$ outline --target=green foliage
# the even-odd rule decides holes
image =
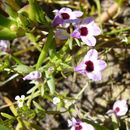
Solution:
[[[15,24],[17,23],[12,20],[8,18],[7,18],[4,16],[0,14],[0,25],[9,29],[11,25]]]
[[[23,64],[19,65],[18,64],[15,68],[14,66],[14,70],[18,72],[19,73],[24,74],[25,73],[29,73],[33,71],[33,68],[30,67],[26,65],[21,65]]]
[[[26,119],[30,120],[34,119],[36,115],[36,111],[32,109],[31,109],[26,105],[23,106],[23,107],[18,110],[18,113],[20,117],[26,117]]]
[[[34,21],[36,20],[37,22],[42,23],[46,23],[45,16],[45,14],[42,9],[37,3],[37,2],[34,1],[36,0],[29,0],[30,8],[30,10],[29,15],[31,20]]]
[[[0,130],[11,130],[9,129],[13,128],[12,124],[14,121],[14,119],[8,119],[3,121],[0,117]]]
[[[3,130],[11,130],[5,126],[0,124],[0,129]]]
[[[50,93],[53,95],[55,91],[55,82],[53,74],[51,74],[47,71],[44,73],[46,73],[47,83],[50,90]]]

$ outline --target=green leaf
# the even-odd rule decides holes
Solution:
[[[1,112],[1,115],[6,118],[10,119],[14,119],[16,118],[6,113]]]
[[[12,31],[11,30],[7,28],[2,28],[4,29],[0,30],[0,40],[12,40],[17,37],[17,36],[16,32]],[[1,22],[1,17],[0,20]]]
[[[24,73],[29,73],[33,71],[34,70],[30,67],[26,65],[17,65],[16,68],[13,69],[18,72],[23,74]]]
[[[10,81],[18,76],[19,74],[18,75],[17,73],[13,75],[6,80],[4,81],[0,81],[0,86],[3,86],[4,85]]]
[[[13,24],[15,24],[17,23],[13,21],[8,18],[7,18],[4,16],[0,14],[0,25],[7,28],[11,28],[9,27]]]
[[[29,0],[30,8],[30,13],[29,11],[30,19],[33,21],[35,21],[35,18],[37,22],[41,23],[45,23],[45,18],[44,13],[42,9],[35,1],[36,0]],[[47,24],[47,23],[46,22],[46,24]]]
[[[42,111],[44,111],[46,110],[42,108],[37,102],[33,101],[34,106],[38,109]]]
[[[46,22],[45,17],[45,14],[40,6],[36,3],[35,4],[35,9],[37,13],[36,14],[36,21],[40,23],[45,23]],[[47,24],[48,23],[46,23],[46,24]]]
[[[74,38],[78,46],[82,46],[81,45],[78,39],[76,38]]]
[[[7,12],[9,15],[10,16],[15,19],[16,19],[18,15],[16,11],[10,6],[8,5],[6,5],[6,8]]]
[[[46,76],[47,80],[48,78],[47,83],[50,90],[50,93],[53,95],[55,91],[55,83],[54,76],[47,71],[45,72]]]
[[[34,86],[26,92],[28,93],[26,94],[31,94],[32,93],[39,87],[39,83],[36,81],[33,80],[29,83],[34,84],[36,85]]]
[[[71,37],[68,42],[69,42],[69,47],[71,51],[72,49],[72,45],[73,39]]]
[[[41,93],[42,98],[44,95],[44,84],[42,84],[40,89]]]
[[[25,27],[30,25],[31,23],[31,21],[28,17],[28,16],[27,12],[23,11],[21,12],[20,13],[19,11],[18,16],[21,22],[21,25],[22,23]]]
[[[0,124],[0,130],[12,130],[8,128]]]
[[[52,59],[57,55],[56,50],[56,42],[54,38],[52,45],[50,46],[49,53],[51,59]]]

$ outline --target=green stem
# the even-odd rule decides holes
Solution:
[[[89,83],[86,83],[86,84],[78,94],[77,94],[76,98],[77,100],[80,96],[85,90],[88,86]]]
[[[119,127],[117,119],[115,115],[116,114],[112,114],[112,122],[114,129],[115,130],[119,130]]]
[[[125,31],[126,31],[130,30],[130,27],[125,27],[127,28],[121,28],[123,29],[116,30],[106,33],[106,35],[111,35]]]
[[[41,53],[41,48],[39,46],[36,42],[36,40],[35,36],[31,33],[26,33],[26,35],[35,46]]]
[[[102,33],[103,35],[103,30],[101,18],[101,8],[100,1],[99,0],[95,0],[96,5],[98,10],[99,22]]]
[[[37,63],[36,66],[36,70],[38,70],[41,66],[43,62],[44,58],[45,59],[48,52],[50,46],[53,40],[53,35],[54,33],[52,29],[49,30],[51,31],[49,31],[47,40],[42,50]]]
[[[70,50],[69,47],[69,43],[70,39],[68,39],[63,47],[62,47],[58,53],[58,55],[62,55],[63,58],[65,54],[68,54],[66,53]]]
[[[118,38],[112,38],[99,44],[95,47],[95,49],[99,49],[105,44],[110,43],[110,41],[118,40]]]
[[[19,59],[12,54],[10,55],[13,60],[17,63],[19,64],[23,64]]]

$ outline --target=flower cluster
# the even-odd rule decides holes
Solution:
[[[69,130],[95,130],[93,126],[85,122],[81,122],[83,121],[79,119],[76,120],[75,118],[72,118],[72,122],[71,120],[68,120],[68,126],[72,128]]]
[[[89,46],[95,46],[96,44],[96,40],[95,36],[97,36],[101,34],[101,29],[97,26],[92,17],[88,17],[84,20],[81,23],[79,19],[76,19],[84,14],[80,11],[72,11],[71,9],[63,7],[62,9],[52,11],[56,13],[56,15],[53,22],[53,27],[55,27],[59,25],[60,27],[64,27],[65,28],[56,30],[55,36],[60,39],[68,39],[69,37],[81,39],[82,42]],[[105,69],[107,65],[105,61],[96,59],[98,58],[98,52],[94,49],[90,49],[92,50],[89,50],[86,56],[85,56],[83,60],[78,66],[74,68],[74,71],[76,71],[87,75],[89,79],[91,79],[95,81],[101,80],[102,75],[101,72],[101,71]]]
[[[95,23],[93,18],[91,17],[86,18],[86,19],[81,22],[79,21],[81,20],[77,19],[79,17],[83,15],[84,14],[80,11],[72,11],[71,9],[67,8],[63,7],[65,8],[63,8],[59,10],[55,10],[52,12],[56,12],[56,15],[53,22],[53,27],[57,27],[55,26],[59,25],[65,28],[66,29],[58,29],[55,34],[57,38],[62,39],[69,39],[67,38],[72,37],[80,39],[86,44],[89,46],[95,46],[96,42],[96,40],[94,36],[97,36],[101,34],[101,30],[100,29]]]

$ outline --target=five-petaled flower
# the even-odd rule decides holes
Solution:
[[[6,52],[10,52],[9,41],[7,40],[1,40],[0,43],[0,51]]]
[[[61,100],[57,97],[54,97],[53,100],[53,104],[58,104],[60,101]]]
[[[21,98],[20,96],[16,96],[15,99],[16,100],[17,100],[18,105],[19,109],[21,107],[23,107],[23,105],[25,97],[24,95],[21,95]]]
[[[97,36],[101,34],[101,30],[95,23],[93,18],[92,17],[88,17],[83,21],[82,21],[80,25],[75,29],[71,35],[73,37],[75,37],[82,40],[83,42],[89,46],[95,46],[96,42],[96,38],[93,36]]]
[[[89,79],[91,79],[95,81],[101,80],[102,76],[101,71],[105,69],[107,65],[105,61],[104,60],[100,60],[96,59],[98,58],[98,52],[94,49],[89,50],[88,52],[81,63],[76,67],[75,66],[74,71],[81,72],[79,73],[85,74],[87,75]]]
[[[55,15],[52,25],[54,27],[55,27],[59,25],[62,25],[63,24],[65,20],[70,20],[77,19],[77,18],[82,16],[83,14],[83,12],[79,11],[73,11],[69,8],[64,7],[59,10],[56,9],[52,11],[56,13],[56,17]]]
[[[72,122],[71,120],[68,120],[68,126],[72,128],[69,130],[94,130],[94,127],[91,125],[85,122],[83,122],[79,119],[76,120],[75,118],[72,118]]]
[[[110,110],[112,109],[108,110],[107,114],[110,115],[115,114],[116,117],[118,117],[122,116],[126,114],[128,110],[128,106],[127,105],[126,100],[118,100],[114,103],[113,108],[114,109]]]
[[[23,80],[32,80],[39,81],[39,83],[42,79],[41,80],[42,75],[41,72],[35,71],[34,71],[30,73],[23,78]]]

